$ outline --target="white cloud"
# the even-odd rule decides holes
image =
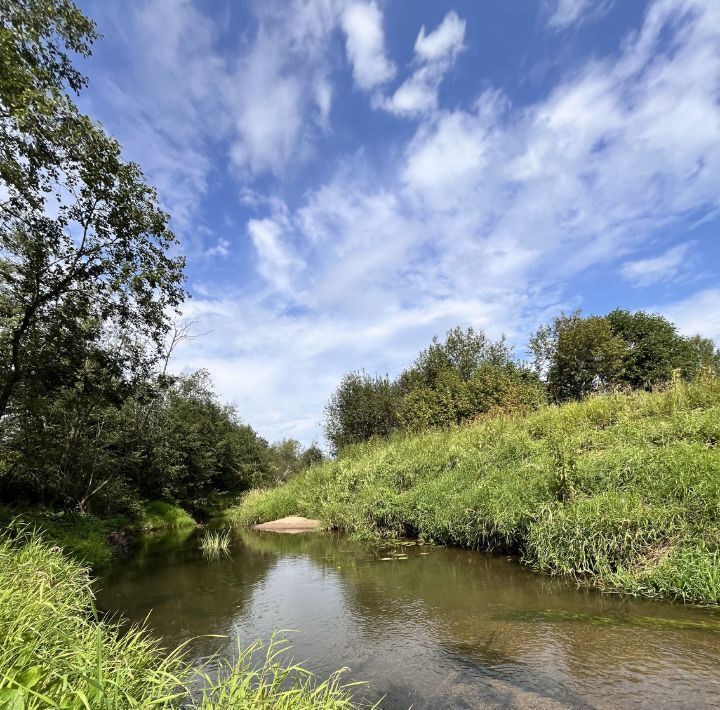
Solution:
[[[687,253],[694,242],[688,242],[670,248],[658,256],[650,258],[624,262],[620,270],[623,277],[630,281],[636,286],[647,286],[660,281],[669,281],[674,280],[684,275],[690,265],[687,258]]]
[[[230,252],[230,242],[223,238],[219,238],[215,245],[206,249],[204,253],[206,257],[221,256],[228,256]]]
[[[720,347],[720,288],[712,288],[700,291],[681,301],[655,309],[665,315],[668,319],[677,324],[681,332],[685,335],[690,336],[697,334],[713,339]]]
[[[200,202],[206,193],[213,164],[209,154],[218,148],[227,151],[235,168],[244,179],[287,171],[288,167],[311,156],[316,136],[328,127],[333,92],[328,76],[328,54],[345,0],[291,0],[281,3],[255,4],[255,20],[240,37],[233,37],[233,49],[222,48],[223,23],[202,13],[192,0],[152,0],[121,7],[97,2],[93,13],[103,31],[111,37],[123,59],[123,70],[93,84],[83,96],[87,111],[100,118],[121,141],[129,157],[141,163],[173,218],[176,229],[183,233],[186,250],[203,253],[194,228]]]
[[[286,292],[291,290],[293,273],[301,266],[300,260],[292,253],[292,249],[283,239],[283,225],[276,220],[268,218],[250,220],[248,224],[248,231],[258,256],[258,271],[277,291]]]
[[[550,0],[551,14],[548,20],[548,26],[558,29],[562,29],[598,19],[607,13],[613,6],[615,0]]]
[[[395,74],[395,65],[385,56],[383,21],[382,13],[375,2],[353,2],[346,7],[342,15],[342,26],[346,36],[346,50],[353,67],[354,82],[363,90],[370,90],[391,80]]]
[[[720,4],[686,0],[661,0],[651,5],[640,29],[627,37],[617,54],[578,66],[536,103],[515,108],[500,90],[488,89],[471,106],[441,107],[437,89],[464,43],[457,15],[430,32],[420,31],[410,77],[381,105],[389,110],[419,119],[412,139],[390,146],[376,165],[361,152],[323,161],[336,171],[319,188],[311,185],[287,207],[273,192],[262,194],[245,185],[244,198],[260,215],[246,225],[265,287],[253,291],[242,284],[222,295],[210,291],[188,304],[188,315],[200,317],[199,330],[214,333],[187,346],[178,357],[177,368],[210,367],[221,394],[237,402],[241,413],[266,437],[293,436],[309,441],[317,434],[322,406],[343,372],[360,367],[393,374],[407,364],[432,335],[459,323],[473,324],[496,336],[504,330],[520,345],[540,317],[577,302],[563,287],[586,268],[610,263],[640,278],[664,270],[637,256],[665,229],[692,213],[697,216],[720,207],[720,106]],[[330,75],[323,72],[330,34],[348,22],[342,2],[319,1],[279,6],[258,18],[261,28],[246,39],[234,63],[224,64],[212,49],[187,71],[193,43],[213,41],[214,28],[200,23],[184,57],[184,32],[174,33],[157,52],[164,71],[149,86],[139,66],[137,96],[125,86],[126,113],[140,134],[139,149],[154,152],[149,162],[166,176],[167,189],[182,188],[192,211],[210,176],[203,146],[216,131],[232,144],[240,175],[279,170],[288,162],[311,155],[314,131],[326,131],[333,104]],[[357,32],[347,47],[358,85],[378,95],[394,71],[385,53],[380,9],[374,3],[352,3],[371,16],[369,35]],[[717,334],[718,291],[711,289],[663,311],[688,329]],[[289,125],[283,123],[243,105],[256,100],[267,111],[286,111]],[[167,77],[177,78],[185,93],[167,89]],[[197,20],[189,14],[183,28]]]
[[[424,26],[422,26],[415,44],[415,52],[418,57],[426,61],[437,61],[446,57],[458,54],[463,48],[466,27],[466,23],[452,10],[445,17],[440,25],[433,31],[426,35]]]
[[[463,50],[466,24],[455,12],[449,12],[439,26],[429,34],[425,34],[425,26],[421,28],[415,44],[415,63],[417,67],[413,74],[389,97],[376,97],[375,105],[397,115],[414,116],[430,112],[437,108],[439,86],[459,53]]]
[[[562,286],[588,267],[633,260],[630,256],[653,239],[656,231],[684,218],[688,211],[717,209],[720,178],[720,109],[714,99],[720,83],[720,6],[667,2],[653,5],[640,32],[630,38],[618,57],[587,63],[536,104],[517,109],[498,91],[487,90],[470,109],[430,112],[398,157],[390,157],[382,181],[363,160],[352,162],[286,216],[297,247],[302,249],[307,268],[294,274],[293,292],[303,292],[300,314],[291,317],[265,299],[252,305],[262,323],[272,323],[273,337],[257,347],[278,355],[278,363],[303,363],[298,371],[312,373],[297,405],[275,389],[271,395],[287,402],[286,414],[300,430],[317,415],[341,372],[359,367],[395,374],[431,337],[458,323],[473,323],[497,336],[504,328],[519,346],[542,315],[575,303],[563,303]],[[312,332],[311,343],[298,333]]]

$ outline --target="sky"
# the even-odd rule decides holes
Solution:
[[[420,349],[455,325],[472,326],[495,338],[505,334],[522,359],[530,332],[563,310],[605,313],[617,307],[658,312],[675,321],[684,334],[700,333],[720,343],[720,3],[715,0],[493,0],[136,0],[120,3],[80,0],[104,37],[81,67],[91,81],[79,104],[122,143],[126,157],[139,163],[169,213],[187,263],[188,301],[183,308],[199,336],[179,349],[172,363],[176,373],[208,368],[221,395],[266,439],[322,440],[322,408],[345,372],[358,369],[394,376],[411,363]]]

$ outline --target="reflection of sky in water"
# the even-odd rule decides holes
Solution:
[[[295,536],[245,534],[234,543],[231,557],[208,563],[199,553],[194,536],[187,540],[155,538],[105,580],[98,600],[104,608],[118,610],[131,619],[140,621],[152,608],[151,626],[172,645],[201,634],[218,633],[233,635],[231,640],[203,639],[193,647],[200,656],[219,648],[234,649],[236,633],[245,644],[259,637],[267,639],[274,629],[292,630],[293,657],[321,675],[349,665],[351,678],[371,681],[374,696],[386,695],[386,707],[479,707],[614,707],[631,704],[636,707],[711,707],[720,690],[720,612],[593,594],[560,581],[535,575],[509,560],[461,550],[409,546],[406,560],[380,561],[390,553],[347,540],[315,535]]]

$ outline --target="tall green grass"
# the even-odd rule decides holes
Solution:
[[[195,527],[197,523],[189,513],[183,509],[175,505],[162,501],[151,501],[145,505],[139,520],[135,525],[144,530],[154,530],[174,528]]]
[[[491,550],[519,552],[527,563],[546,573],[572,575],[606,590],[710,604],[720,603],[720,381],[710,379],[690,384],[678,382],[661,391],[597,396],[581,402],[546,407],[528,416],[491,418],[468,426],[364,444],[347,449],[336,461],[316,466],[277,489],[251,492],[231,514],[238,523],[247,524],[297,514],[320,519],[326,526],[362,536],[415,535],[442,543]]]
[[[44,539],[57,544],[79,561],[89,564],[96,570],[102,570],[110,565],[116,550],[108,539],[114,534],[138,531],[191,528],[198,525],[190,514],[182,508],[163,501],[150,501],[131,514],[98,517],[93,515],[39,508],[23,508],[0,506],[0,527],[15,526],[18,520],[42,532]]]
[[[206,531],[200,542],[200,547],[204,556],[209,559],[217,559],[224,555],[228,555],[230,546],[231,538],[229,529],[220,531]]]
[[[323,682],[287,660],[287,645],[277,638],[269,642],[265,655],[258,659],[258,644],[240,650],[235,661],[214,658],[200,668],[189,665],[181,648],[168,653],[142,628],[121,629],[119,624],[96,618],[88,569],[63,554],[60,548],[44,543],[35,533],[6,531],[0,537],[0,707],[16,710],[43,708],[120,710],[127,708],[169,708],[226,709],[285,708],[289,710],[353,708],[348,686],[342,685],[337,674]]]

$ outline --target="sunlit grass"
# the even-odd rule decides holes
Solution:
[[[197,523],[187,511],[175,505],[162,501],[152,501],[144,506],[139,526],[146,530],[154,530],[174,528],[195,527]]]
[[[720,380],[710,379],[694,383],[677,383],[661,391],[603,395],[561,406],[548,406],[526,416],[492,418],[467,426],[372,442],[346,449],[336,461],[314,467],[275,490],[251,492],[231,514],[242,525],[297,514],[321,520],[325,526],[365,537],[413,535],[445,544],[520,553],[525,562],[546,573],[570,575],[606,590],[711,604],[720,603]]]
[[[0,535],[0,707],[27,710],[44,708],[121,710],[127,708],[200,708],[204,709],[281,708],[293,710],[355,707],[350,698],[350,687],[342,684],[337,673],[324,682],[289,660],[287,643],[275,637],[260,656],[258,643],[239,650],[235,661],[213,658],[199,668],[189,663],[182,648],[167,652],[143,627],[121,628],[117,623],[97,618],[88,570],[31,532],[6,532]]]

